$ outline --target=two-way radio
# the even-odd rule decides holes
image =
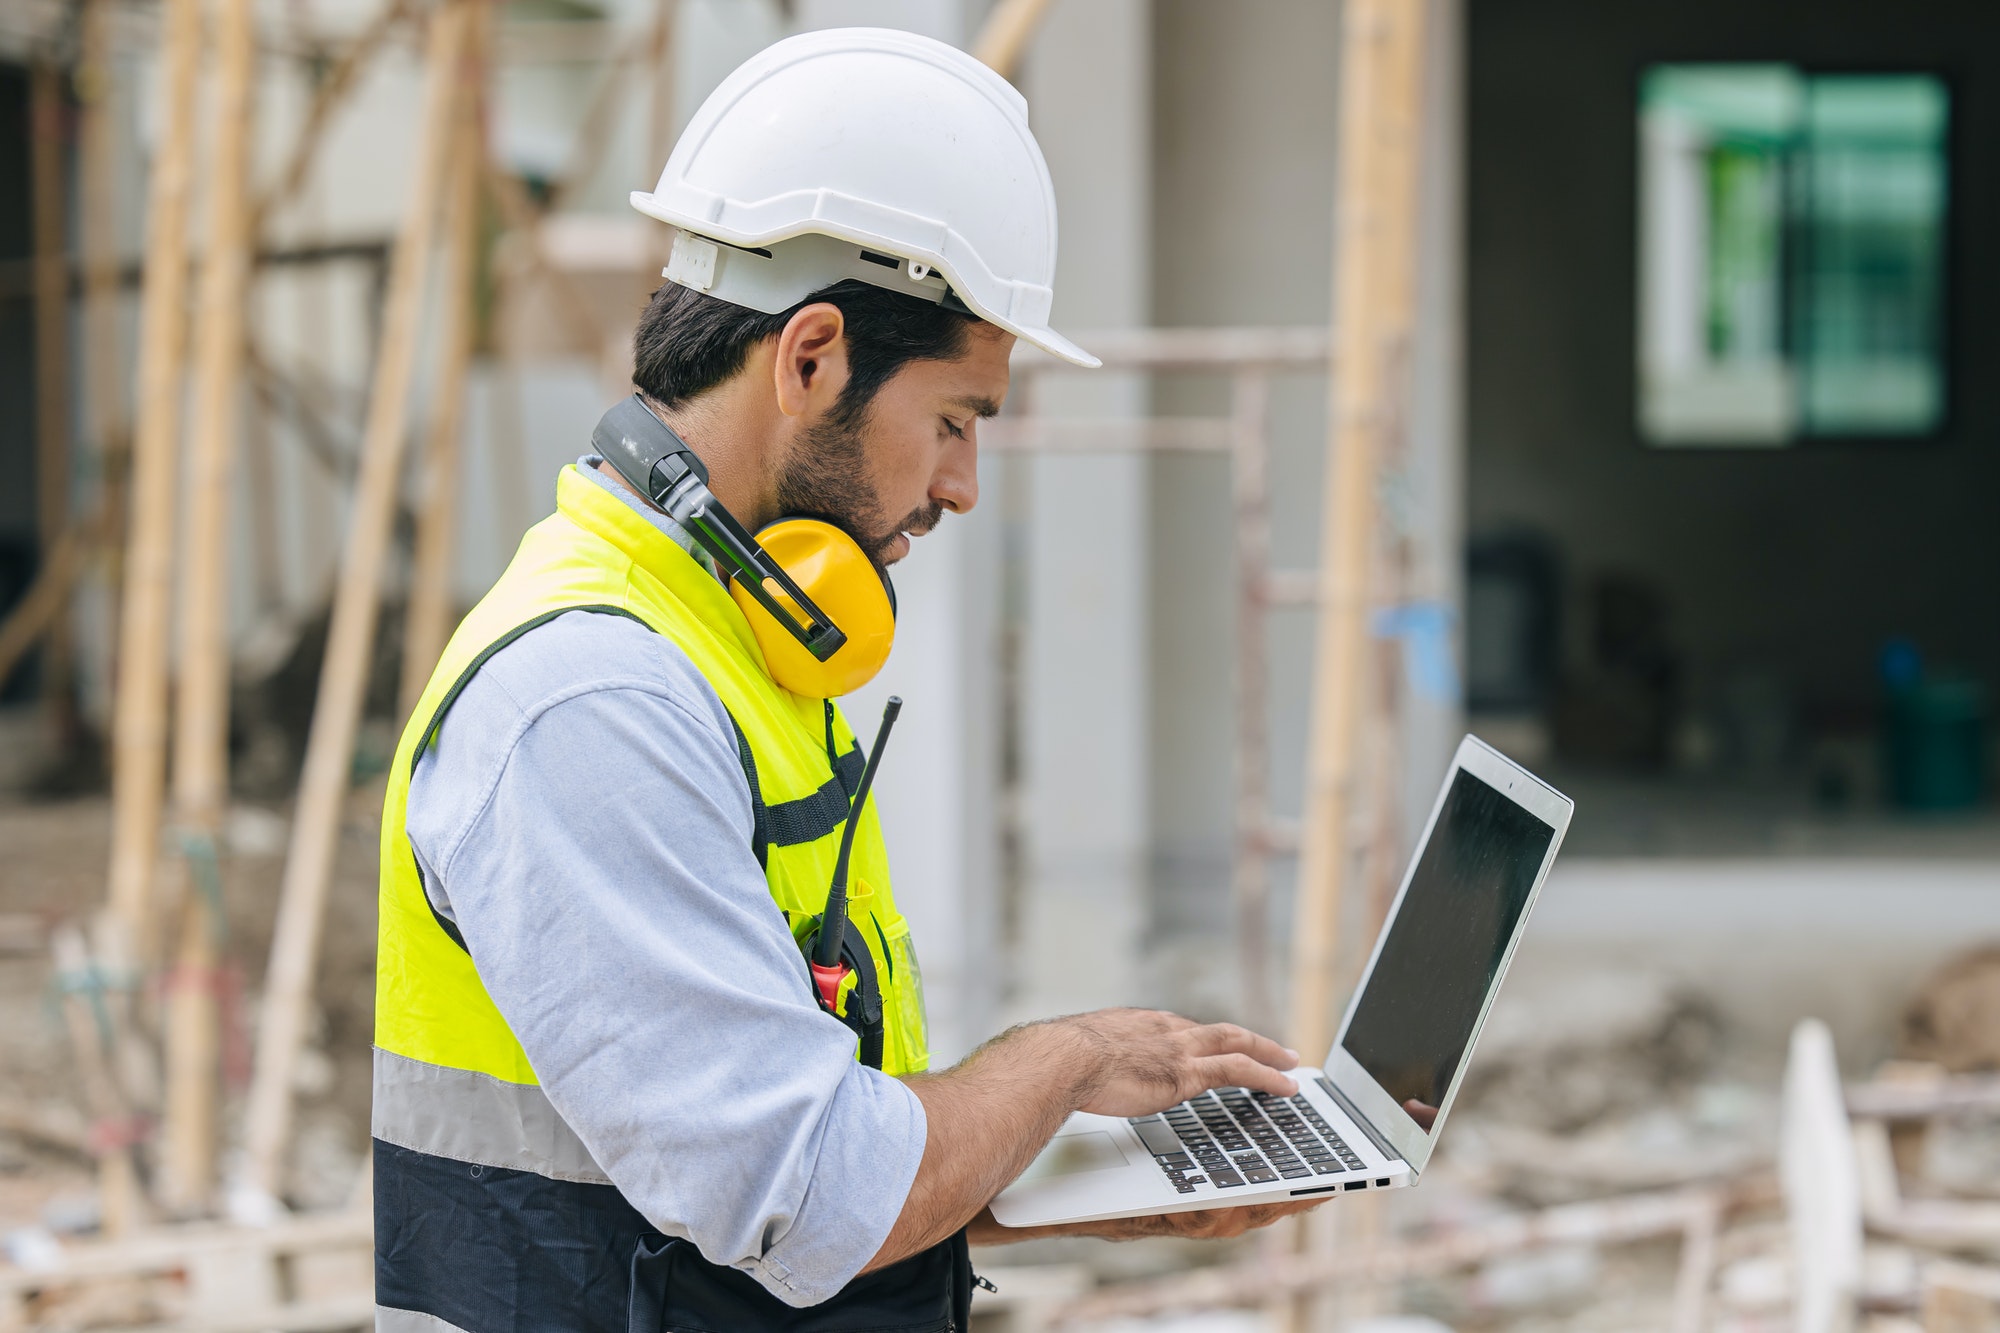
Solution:
[[[873,958],[848,913],[848,878],[852,849],[860,819],[894,724],[902,706],[901,697],[891,696],[885,705],[882,720],[854,793],[838,850],[824,910],[802,942],[819,1006],[855,1031],[860,1042],[860,1060],[876,1069],[882,1066],[884,1031],[883,1003]],[[850,975],[857,977],[842,1013],[842,992]]]

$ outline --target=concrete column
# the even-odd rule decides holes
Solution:
[[[1128,457],[1037,458],[1028,465],[1025,542],[1027,616],[1022,718],[1026,790],[1026,885],[1017,1006],[1025,1015],[1139,1001],[1139,950],[1147,919],[1149,620],[1147,612],[1148,462]],[[1056,185],[1061,229],[1054,318],[1060,328],[1143,326],[1150,316],[1151,104],[1151,6],[1144,0],[1095,0],[1053,7],[1031,51],[1022,85]],[[1045,381],[1037,407],[1061,415],[1124,417],[1146,412],[1146,383],[1099,372]]]

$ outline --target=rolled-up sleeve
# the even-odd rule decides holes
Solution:
[[[709,1261],[748,1271],[779,1299],[801,1307],[832,1297],[876,1253],[900,1212],[922,1156],[926,1127],[921,1104],[900,1082],[856,1063],[854,1035],[813,1003],[806,968],[751,850],[751,805],[726,712],[674,646],[630,622],[567,615],[497,654],[453,709],[413,783],[408,828],[438,905],[458,924],[485,987],[521,1043],[548,1097],[622,1194],[661,1232],[691,1240]],[[596,639],[607,643],[588,682],[543,692],[536,654],[573,653]]]

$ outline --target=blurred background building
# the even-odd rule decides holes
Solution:
[[[1622,1151],[1768,1158],[1783,1039],[1801,1016],[1824,1017],[1853,1075],[1899,1053],[1971,1070],[2000,1060],[1991,1040],[1923,1045],[1925,978],[2000,931],[1992,692],[2000,683],[2000,315],[2000,11],[1980,0],[1429,1],[1408,402],[1379,485],[1385,552],[1365,811],[1398,873],[1460,734],[1472,729],[1577,798],[1575,826],[1494,1023],[1492,1116],[1569,1134],[1597,1124]],[[1281,995],[1313,663],[1310,603],[1274,601],[1263,700],[1274,851],[1267,976],[1243,977],[1235,900],[1240,577],[1226,452],[1011,450],[1030,412],[1114,434],[1146,419],[1212,421],[1233,407],[1220,369],[1052,374],[1017,356],[1017,400],[992,429],[977,513],[942,525],[899,570],[900,644],[885,674],[848,708],[863,720],[893,691],[909,702],[879,791],[902,900],[922,940],[935,1046],[952,1058],[1016,1018],[1123,1002],[1242,1017],[1259,986]],[[856,23],[903,27],[969,45],[989,0],[511,0],[498,6],[488,150],[518,203],[482,214],[476,352],[466,397],[453,594],[467,607],[498,573],[629,372],[629,334],[661,261],[660,229],[623,202],[655,179],[679,125],[740,59],[791,31]],[[1305,0],[1054,0],[1018,72],[1062,205],[1056,322],[1076,330],[1327,328],[1342,6]],[[260,238],[230,546],[233,675],[230,949],[254,997],[362,431],[390,252],[416,160],[422,23],[396,22],[333,115],[297,194],[276,201]],[[0,616],[27,591],[48,549],[38,415],[54,391],[71,445],[62,503],[81,516],[113,489],[131,417],[145,182],[159,131],[156,5],[112,3],[98,73],[76,74],[80,5],[12,0],[0,7],[0,509]],[[115,560],[84,573],[59,635],[0,685],[0,909],[43,921],[101,899]],[[364,795],[395,744],[396,610],[411,558],[404,513],[338,873],[301,1152],[335,1198],[363,1148],[374,856]],[[260,3],[253,177],[277,180],[336,58],[384,12],[371,0]],[[1270,561],[1282,575],[1318,562],[1327,376],[1307,355],[1269,376]],[[20,1099],[65,1097],[57,1032],[33,1014],[47,971],[38,950],[11,963]],[[90,315],[85,264],[66,260],[59,342],[36,325],[37,209],[73,259],[106,227],[116,296]],[[111,137],[109,218],[90,211],[77,128],[97,98]],[[424,415],[438,351],[426,347],[413,420]],[[2000,995],[1993,965],[1967,985]]]

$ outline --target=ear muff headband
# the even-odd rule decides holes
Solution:
[[[886,660],[893,641],[895,611],[893,587],[851,537],[833,524],[807,519],[780,520],[753,538],[707,488],[707,469],[693,451],[634,394],[608,410],[593,432],[592,446],[626,481],[682,526],[717,562],[729,580],[730,591],[749,620],[774,681],[795,693],[820,699],[845,694],[872,679]]]

